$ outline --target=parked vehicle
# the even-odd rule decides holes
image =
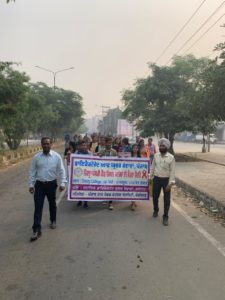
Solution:
[[[201,134],[197,134],[195,137],[195,142],[202,143],[203,143],[203,135]],[[210,134],[209,136],[210,138],[210,143],[214,144],[215,143],[216,143],[218,139],[216,138],[215,134]],[[205,137],[205,141],[208,142],[208,135],[206,136]]]
[[[175,135],[175,139],[176,141],[185,142],[194,142],[195,140],[195,135],[193,133],[189,132],[183,132]]]

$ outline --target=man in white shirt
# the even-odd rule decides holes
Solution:
[[[56,227],[56,215],[57,209],[56,204],[56,200],[57,178],[59,177],[60,184],[59,191],[61,192],[65,189],[65,185],[67,181],[65,171],[61,157],[57,152],[51,150],[52,142],[51,144],[51,139],[47,137],[43,137],[41,140],[41,143],[43,151],[38,153],[33,157],[32,162],[29,173],[29,192],[34,195],[34,202],[35,206],[33,228],[33,234],[31,238],[31,242],[36,240],[42,235],[41,228],[41,224],[42,214],[45,196],[47,197],[49,203],[50,221],[50,228],[55,229]]]
[[[161,189],[163,189],[164,197],[164,207],[163,224],[168,227],[168,214],[170,206],[171,191],[171,187],[175,184],[175,159],[173,155],[168,152],[168,150],[170,147],[170,140],[163,138],[158,141],[159,148],[159,152],[155,154],[152,164],[150,174],[150,180],[153,180],[153,202],[154,208],[153,217],[158,217],[159,206],[158,205],[158,200],[160,195]]]

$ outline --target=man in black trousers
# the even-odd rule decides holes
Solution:
[[[55,229],[56,227],[56,214],[57,210],[56,203],[57,178],[59,178],[60,184],[59,191],[61,192],[65,189],[65,185],[67,181],[65,171],[61,157],[57,152],[51,150],[52,142],[51,144],[51,139],[47,137],[43,137],[41,140],[41,143],[43,151],[38,153],[33,157],[32,162],[29,173],[29,192],[34,195],[34,202],[35,206],[33,228],[33,234],[31,237],[31,241],[35,241],[40,237],[42,233],[41,228],[41,224],[43,208],[45,196],[47,197],[49,203],[50,221],[50,228]]]
[[[159,148],[159,152],[155,154],[152,164],[150,174],[150,180],[153,180],[153,202],[154,208],[153,217],[158,217],[159,208],[158,204],[158,200],[162,189],[164,194],[164,208],[163,221],[163,225],[168,226],[168,216],[170,205],[171,192],[171,188],[175,183],[175,157],[167,151],[170,149],[170,142],[167,138],[163,138],[158,141]]]

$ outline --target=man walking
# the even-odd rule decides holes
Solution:
[[[168,152],[168,150],[170,147],[170,140],[163,138],[158,141],[159,148],[159,152],[155,153],[151,168],[150,175],[150,180],[153,180],[153,202],[154,208],[153,217],[158,217],[159,206],[158,205],[158,200],[160,195],[161,189],[163,189],[164,197],[164,206],[163,225],[168,226],[168,214],[170,206],[171,191],[171,187],[175,184],[175,159],[173,155]]]
[[[38,153],[33,157],[32,162],[29,173],[29,192],[34,195],[34,199],[35,209],[34,211],[33,234],[31,238],[31,242],[36,240],[42,235],[41,228],[41,224],[43,208],[45,196],[47,197],[49,203],[50,221],[50,228],[55,229],[56,227],[56,211],[57,213],[56,200],[57,177],[59,177],[60,184],[59,191],[61,192],[65,189],[65,185],[67,181],[65,171],[61,157],[57,152],[51,150],[52,142],[51,144],[51,139],[47,137],[43,137],[41,140],[41,143],[43,151]]]

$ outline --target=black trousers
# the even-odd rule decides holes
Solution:
[[[46,182],[36,181],[35,185],[34,200],[35,207],[34,214],[34,220],[33,227],[32,227],[34,232],[38,232],[41,231],[41,225],[42,215],[45,197],[46,195],[49,203],[50,221],[55,223],[56,219],[56,214],[57,210],[56,203],[56,194],[57,184],[56,179],[52,181]]]
[[[153,180],[153,199],[154,211],[158,212],[159,211],[158,200],[162,189],[163,189],[164,197],[164,216],[168,217],[168,214],[170,206],[171,191],[167,192],[165,190],[169,182],[169,178],[163,178],[157,177],[155,176]]]

